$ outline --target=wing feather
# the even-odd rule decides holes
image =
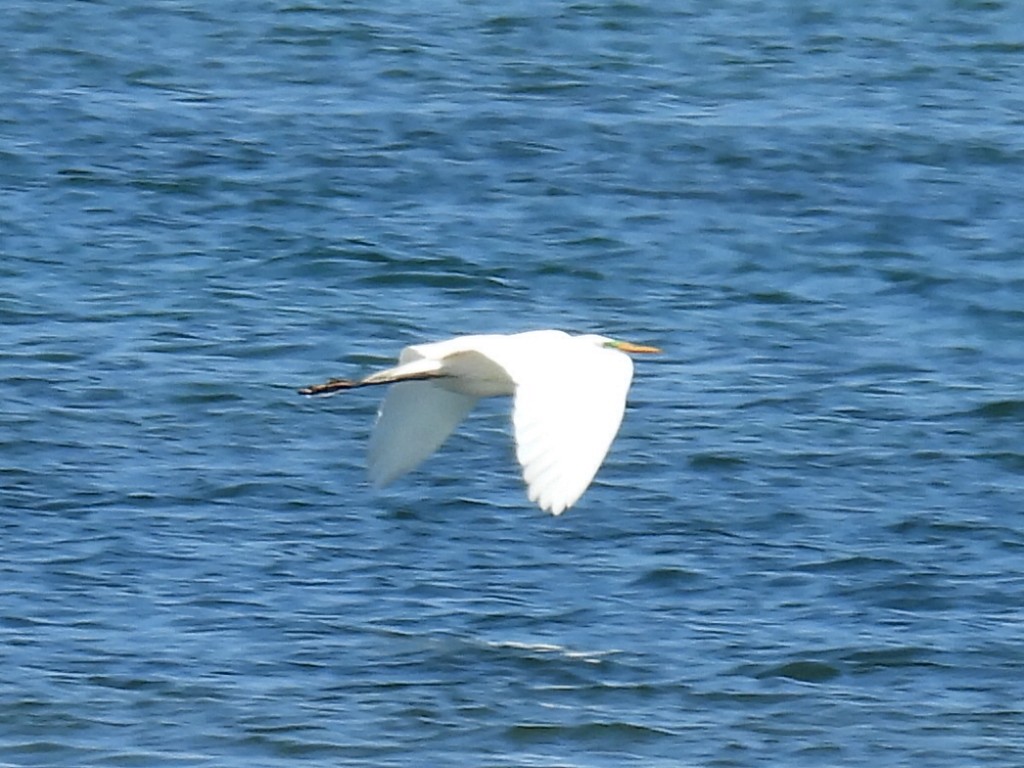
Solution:
[[[556,516],[575,503],[590,484],[607,453],[621,423],[632,375],[632,361],[623,353],[587,344],[575,344],[570,341],[556,353],[539,358],[502,361],[516,382],[513,416],[517,455],[528,490],[528,497]]]
[[[380,409],[369,444],[368,461],[368,473],[373,484],[379,487],[387,484],[413,469],[435,452],[474,406],[479,398],[445,389],[435,381],[401,381],[391,385]]]

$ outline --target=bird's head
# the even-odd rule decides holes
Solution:
[[[598,335],[588,335],[581,338],[594,342],[595,345],[606,348],[615,349],[625,353],[649,353],[654,354],[663,352],[660,348],[652,346],[636,344],[630,342],[613,339]]]

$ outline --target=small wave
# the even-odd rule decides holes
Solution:
[[[799,660],[768,668],[755,675],[759,679],[778,677],[786,678],[801,682],[812,683],[824,683],[837,677],[842,673],[839,668],[826,662],[811,660]]]
[[[969,414],[983,418],[1000,421],[1007,420],[1024,420],[1024,400],[1012,399],[995,401],[983,404],[971,410]]]
[[[511,726],[508,730],[508,738],[518,741],[546,741],[554,739],[566,739],[590,741],[612,741],[620,744],[623,740],[634,741],[638,739],[669,737],[677,734],[665,729],[634,723],[617,721],[619,722],[594,722],[570,725],[539,723],[522,723]]]
[[[501,650],[524,651],[530,654],[551,655],[573,660],[579,660],[593,664],[599,664],[607,657],[616,652],[612,650],[606,651],[583,651],[573,650],[557,644],[537,642],[509,641],[483,641],[484,645],[492,649]]]

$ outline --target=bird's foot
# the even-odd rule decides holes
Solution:
[[[300,388],[297,393],[308,396],[329,394],[339,390],[353,388],[358,382],[347,379],[334,378],[323,383]]]

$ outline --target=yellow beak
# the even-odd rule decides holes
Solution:
[[[631,353],[661,353],[662,349],[652,346],[641,345],[622,341],[618,341],[614,344],[616,348],[624,352]]]

